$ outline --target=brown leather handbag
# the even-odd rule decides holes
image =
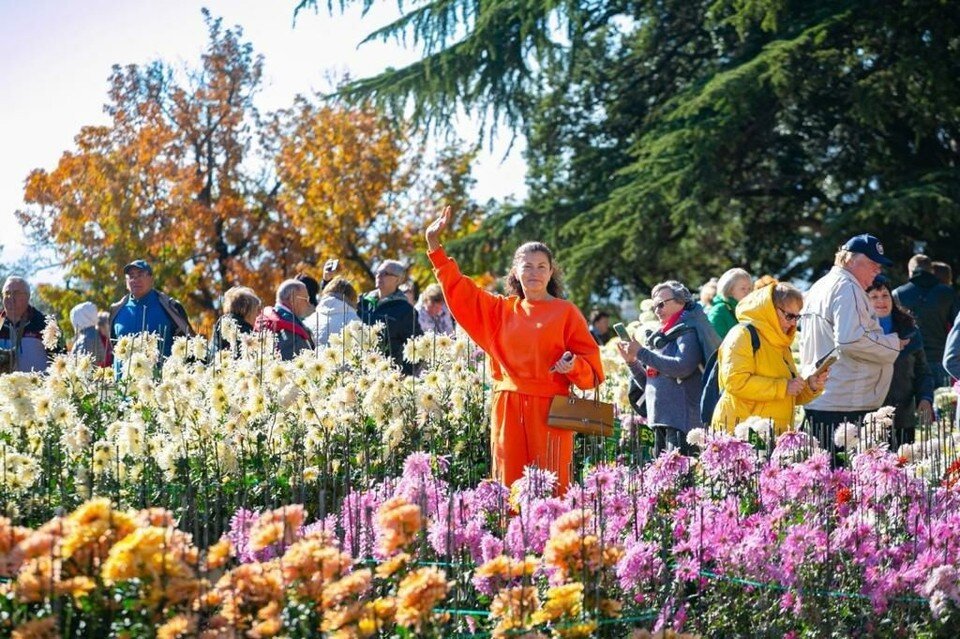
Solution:
[[[552,399],[548,417],[548,426],[574,431],[581,434],[608,437],[614,433],[614,404],[599,401],[599,387],[595,388],[593,399],[583,396],[577,396],[571,386],[568,396],[558,395]]]

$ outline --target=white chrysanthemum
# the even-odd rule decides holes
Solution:
[[[152,375],[152,366],[150,362],[144,354],[138,352],[132,354],[129,358],[123,362],[122,367],[124,375],[133,380],[143,379],[147,376]]]
[[[279,385],[284,383],[288,377],[287,371],[282,362],[276,362],[267,368],[265,379],[266,382],[273,385]]]
[[[207,354],[208,346],[206,338],[201,335],[196,335],[189,339],[189,351],[195,361],[205,361]]]
[[[410,339],[405,343],[403,351],[403,358],[408,362],[415,364],[424,362],[430,360],[433,350],[431,336],[427,335]]]
[[[387,425],[384,431],[384,442],[389,450],[392,450],[398,446],[402,441],[404,430],[404,425],[402,419],[392,419]]]
[[[884,406],[869,414],[864,417],[865,422],[873,419],[886,421],[888,425],[892,425],[896,412],[896,407],[892,406]]]
[[[92,440],[92,433],[88,426],[80,422],[74,424],[71,428],[65,430],[61,437],[61,443],[71,455],[75,456],[86,450]]]
[[[851,450],[857,448],[860,442],[859,436],[860,428],[858,424],[847,422],[838,424],[834,432],[833,442],[836,447]]]
[[[123,456],[129,455],[134,456],[142,455],[144,443],[144,434],[142,429],[135,424],[125,423],[121,428],[117,436],[117,442],[120,455]]]
[[[291,383],[286,385],[279,394],[277,398],[278,403],[281,409],[285,410],[288,409],[295,404],[300,394],[300,392],[296,385]]]
[[[34,395],[33,400],[34,411],[36,419],[43,421],[50,419],[54,401],[52,397],[45,393],[41,393]]]
[[[706,442],[706,430],[702,428],[692,428],[687,434],[687,443],[702,449]]]
[[[175,475],[176,465],[176,460],[179,458],[177,446],[168,443],[161,448],[155,456],[155,459],[158,466],[164,473],[165,477],[169,480],[173,479]]]
[[[222,317],[220,321],[220,332],[222,337],[225,342],[230,345],[231,349],[235,349],[237,345],[237,338],[239,334],[239,326],[235,319],[231,316],[227,315]]]
[[[734,436],[738,439],[745,441],[749,440],[750,426],[746,421],[737,423],[734,429]]]
[[[316,481],[319,477],[320,472],[318,467],[314,466],[309,466],[303,470],[302,476],[304,482],[308,483],[312,483]]]
[[[420,387],[418,394],[417,401],[420,408],[427,414],[436,414],[443,408],[440,404],[440,398],[436,390],[429,387]]]
[[[53,350],[57,348],[61,335],[61,331],[56,319],[53,315],[47,315],[45,325],[41,335],[41,340],[44,347],[48,350]]]
[[[442,381],[442,378],[439,372],[435,370],[431,370],[424,374],[422,378],[422,383],[426,386],[434,389],[438,389]]]
[[[110,442],[105,440],[98,440],[93,447],[92,468],[95,472],[100,473],[113,470],[113,462],[115,458],[113,448]]]
[[[112,384],[115,380],[115,370],[111,367],[107,367],[105,368],[97,368],[94,372],[94,382],[100,384]]]
[[[190,347],[187,337],[179,336],[174,338],[171,348],[171,354],[169,359],[168,357],[168,364],[173,363],[170,361],[181,362],[187,358]]]
[[[50,364],[47,370],[48,376],[59,378],[67,376],[72,376],[71,368],[69,364],[71,358],[64,355],[58,355]],[[92,360],[92,355],[87,354],[85,355],[75,354],[72,359],[75,360]]]

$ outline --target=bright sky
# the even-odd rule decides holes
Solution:
[[[202,6],[223,19],[224,27],[243,26],[244,36],[265,59],[263,88],[256,104],[263,112],[291,105],[294,95],[330,88],[326,80],[329,71],[360,78],[414,60],[416,55],[393,44],[372,43],[357,47],[364,36],[393,17],[389,9],[378,10],[361,20],[358,11],[334,16],[304,10],[292,25],[296,0],[81,0],[0,0],[0,227],[1,261],[10,262],[30,251],[13,211],[22,207],[23,180],[33,168],[53,169],[64,150],[73,148],[73,139],[83,125],[108,122],[101,109],[106,98],[107,80],[112,64],[143,64],[159,58],[176,65],[197,65],[206,42],[206,30],[201,14]],[[505,140],[488,149],[473,170],[478,183],[474,195],[479,201],[523,194],[524,167],[517,144],[504,161],[508,146]],[[38,275],[39,281],[56,281],[60,273],[55,269]],[[462,137],[474,134],[466,122]]]

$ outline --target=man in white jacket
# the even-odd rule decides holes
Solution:
[[[900,339],[896,333],[885,335],[865,291],[884,267],[893,263],[883,255],[883,245],[873,235],[863,234],[849,239],[838,251],[832,269],[812,286],[807,294],[799,323],[801,370],[805,375],[834,348],[839,359],[832,367],[824,392],[805,407],[805,426],[826,450],[843,449],[832,441],[835,427],[842,422],[859,423],[866,414],[880,408],[890,386],[894,363],[900,351],[910,341]]]

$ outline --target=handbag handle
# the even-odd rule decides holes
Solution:
[[[594,384],[593,388],[594,392],[594,396],[593,400],[595,404],[599,404],[600,402],[599,392],[600,380],[595,370],[591,367],[593,375]],[[570,384],[568,387],[568,396],[577,397],[574,384]],[[586,395],[588,391],[584,391],[584,394],[580,397],[583,399],[588,399]]]

